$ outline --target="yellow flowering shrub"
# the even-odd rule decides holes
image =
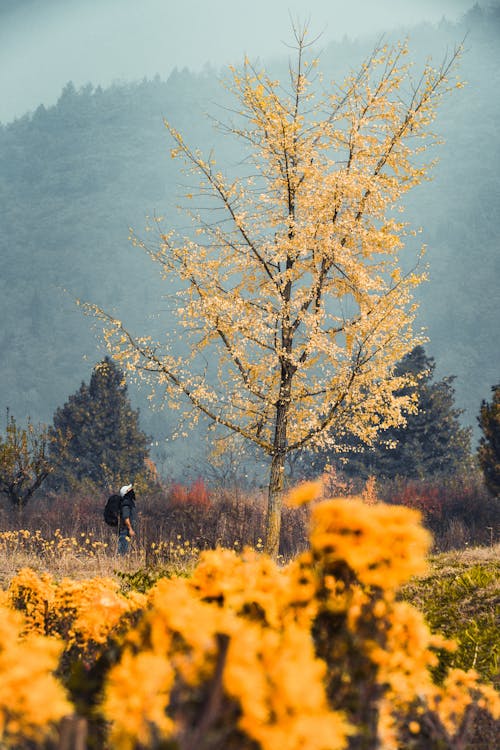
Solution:
[[[144,606],[145,596],[133,591],[128,597],[119,592],[119,584],[111,578],[96,578],[78,581],[66,578],[57,583],[48,573],[39,575],[27,568],[23,568],[11,581],[6,597],[12,608],[21,611],[24,616],[24,629],[26,633],[33,633],[58,636],[64,640],[66,650],[75,645],[84,650],[91,644],[104,644],[109,636],[114,633],[122,617]]]
[[[327,700],[324,684],[326,664],[315,656],[313,642],[308,631],[293,623],[289,623],[287,627],[278,631],[252,624],[241,626],[231,639],[224,676],[224,686],[230,696],[238,700],[242,713],[238,725],[265,750],[273,750],[278,747],[285,747],[289,750],[334,750],[346,747],[346,738],[352,731],[342,712],[331,710]]]
[[[138,741],[146,747],[158,733],[165,735],[171,732],[173,723],[166,713],[173,681],[174,673],[167,660],[147,649],[135,654],[126,649],[119,664],[110,673],[103,710],[112,723],[110,738],[113,747],[123,750],[134,750]]]
[[[119,584],[111,578],[95,578],[86,580],[74,581],[65,578],[58,584],[50,613],[52,628],[65,637],[70,645],[74,644],[84,649],[90,644],[104,644],[115,631],[124,615],[128,614],[143,606],[145,599],[143,595],[132,592],[127,598],[119,592]]]
[[[392,590],[410,577],[426,571],[426,555],[431,543],[430,534],[420,524],[420,515],[417,511],[401,506],[392,506],[381,503],[368,507],[361,498],[339,498],[327,500],[313,509],[310,539],[313,551],[321,558],[323,566],[335,568],[335,563],[346,564],[363,584]]]
[[[343,708],[358,732],[379,739],[385,750],[407,750],[410,734],[419,736],[418,742],[413,736],[411,748],[454,748],[453,742],[470,728],[464,718],[468,710],[487,709],[494,718],[500,718],[498,693],[488,686],[480,685],[477,673],[462,673],[458,683],[452,672],[442,686],[434,685],[430,669],[437,664],[436,649],[454,649],[455,644],[431,633],[421,613],[409,604],[396,601],[397,588],[411,577],[425,572],[427,554],[431,540],[427,531],[421,526],[418,512],[405,508],[380,504],[367,506],[361,498],[328,499],[311,509],[311,549],[295,562],[297,579],[302,581],[310,592],[311,582],[316,586],[312,596],[318,607],[311,625],[317,652],[327,664],[327,691],[331,706]],[[303,574],[307,567],[312,571],[312,578]]]
[[[11,582],[7,594],[7,600],[13,609],[21,611],[24,616],[24,629],[26,633],[48,634],[49,628],[47,618],[49,610],[54,598],[54,590],[52,578],[46,574],[39,575],[29,568],[22,568]]]
[[[396,601],[397,586],[424,570],[431,537],[421,526],[418,512],[404,508],[365,504],[360,498],[338,498],[316,503],[311,510],[311,548],[284,568],[255,551],[216,550],[204,552],[190,580],[159,580],[149,593],[147,610],[138,626],[127,634],[122,659],[109,673],[102,711],[111,724],[114,747],[133,748],[135,740],[153,746],[155,737],[195,746],[203,734],[242,748],[328,750],[348,748],[351,735],[370,737],[388,750],[404,749],[410,732],[414,743],[425,736],[426,748],[448,747],[442,739],[460,731],[467,706],[478,705],[497,714],[490,687],[480,686],[475,675],[450,679],[441,686],[433,684],[430,669],[436,662],[435,649],[454,646],[431,634],[421,614],[409,604]],[[318,498],[318,483],[309,483],[293,494],[294,505]],[[147,663],[157,676],[145,680],[144,690],[132,686]]]
[[[201,556],[200,561],[191,578],[189,584],[194,593],[205,601],[213,601],[223,608],[250,619],[257,620],[274,628],[278,626],[287,613],[287,606],[289,602],[289,581],[281,568],[271,559],[250,549],[245,549],[240,556],[232,550],[207,551]]]
[[[456,736],[463,727],[467,713],[477,707],[486,710],[496,719],[500,719],[500,697],[498,693],[493,687],[481,684],[479,676],[475,670],[451,669],[441,687],[432,686],[429,691],[429,706],[436,714],[447,736]]]
[[[155,731],[163,737],[193,734],[206,723],[204,713],[208,698],[216,688],[220,692],[218,713],[207,727],[213,732],[227,733],[227,715],[232,717],[232,730],[242,746],[257,741],[264,750],[271,750],[280,745],[291,749],[322,750],[343,748],[349,728],[342,714],[329,708],[324,688],[325,664],[314,656],[314,646],[309,631],[293,621],[287,606],[288,578],[270,558],[247,551],[240,557],[233,552],[223,550],[204,553],[191,580],[160,580],[151,591],[148,610],[138,628],[129,634],[121,662],[110,671],[102,712],[112,724],[111,738],[115,746],[131,748],[135,738],[146,744],[151,743]],[[155,700],[145,700],[144,690],[132,685],[124,673],[125,664],[131,676],[142,669],[144,658],[161,679],[156,685]],[[179,696],[184,696],[186,711],[168,721],[157,722],[151,717],[163,702],[163,717],[169,716],[170,702],[176,703]],[[146,683],[145,691],[151,684],[150,678]]]
[[[67,699],[63,688],[53,675],[58,663],[62,645],[55,640],[31,634],[21,639],[21,632],[25,624],[20,616],[2,605],[0,609],[0,747],[5,748],[17,748],[23,740],[41,741],[54,733],[54,724],[71,711],[71,706]]]

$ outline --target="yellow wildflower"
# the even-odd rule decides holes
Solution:
[[[155,733],[160,732],[163,737],[167,737],[173,732],[174,722],[165,714],[174,677],[174,672],[167,659],[147,651],[133,655],[128,649],[122,656],[121,662],[112,669],[109,675],[102,710],[107,720],[113,722],[110,738],[113,746],[125,750],[133,750],[139,741],[144,747],[151,743],[153,726]]]
[[[431,540],[429,533],[419,524],[420,516],[418,512],[404,507],[381,504],[368,506],[359,499],[336,498],[321,503],[313,509],[311,540],[313,552],[324,560],[325,566],[340,560],[346,562],[364,584],[393,589],[414,575],[424,572],[426,568],[425,554],[429,548]]]
[[[290,491],[286,499],[286,504],[292,507],[297,507],[313,501],[321,497],[323,493],[323,485],[321,480],[316,481],[310,481],[302,483]]]
[[[62,645],[47,637],[36,635],[28,635],[23,641],[19,638],[24,625],[22,619],[18,614],[0,607],[0,741],[3,746],[10,746],[31,739],[37,741],[49,736],[53,730],[53,724],[71,711],[71,706],[67,700],[63,688],[56,680],[53,673],[57,667]]]

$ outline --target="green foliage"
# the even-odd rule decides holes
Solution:
[[[457,650],[452,652],[441,650],[439,654],[439,663],[435,671],[437,679],[441,679],[449,668],[476,669],[484,679],[500,685],[500,563],[494,559],[468,564],[456,557],[449,564],[447,555],[433,557],[431,576],[415,580],[403,588],[402,597],[414,604],[423,612],[431,630],[457,642]]]
[[[500,496],[500,384],[492,387],[493,395],[491,404],[483,400],[480,411],[480,415],[478,419],[482,432],[478,453],[479,462],[484,475],[486,485],[493,495]]]
[[[151,589],[156,582],[163,578],[170,578],[175,575],[170,568],[156,567],[143,567],[131,573],[117,570],[115,574],[121,581],[123,591],[125,593],[131,590],[137,591],[141,593],[145,593]]]
[[[53,441],[51,448],[51,458],[59,464],[50,481],[50,487],[59,490],[71,489],[74,484],[89,481],[97,485],[116,489],[117,485],[134,481],[145,473],[145,460],[148,456],[147,437],[139,428],[139,413],[131,408],[127,393],[127,387],[123,372],[107,357],[94,367],[89,386],[83,382],[78,391],[70,397],[65,405],[57,410],[54,416],[54,425],[50,431]]]

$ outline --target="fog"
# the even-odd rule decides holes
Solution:
[[[269,58],[282,55],[290,38],[290,18],[309,22],[311,33],[322,34],[323,42],[348,36],[353,38],[423,21],[438,22],[442,17],[455,21],[473,4],[472,0],[351,0],[347,3],[342,0],[255,0],[248,2],[235,0],[110,0],[0,0],[0,122],[6,123],[34,109],[41,103],[47,106],[55,103],[64,85],[71,80],[78,87],[90,83],[106,86],[114,81],[135,80],[160,74],[165,79],[174,67],[198,70],[209,64],[217,68],[229,62],[238,62],[245,53],[252,58]]]

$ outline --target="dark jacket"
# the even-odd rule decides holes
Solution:
[[[137,514],[134,489],[132,489],[123,497],[121,505],[119,525],[119,533],[125,533],[129,530],[124,522],[126,518],[130,519],[131,524],[134,531],[136,530]]]

